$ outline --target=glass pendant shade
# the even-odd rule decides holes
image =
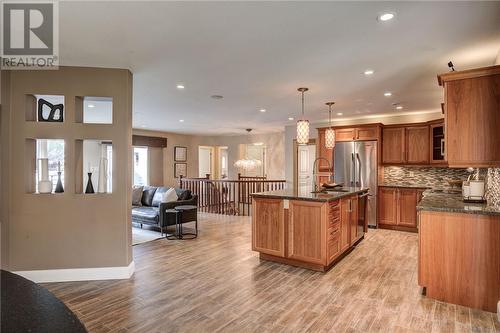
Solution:
[[[254,159],[244,158],[236,161],[234,164],[235,167],[246,171],[250,171],[262,166],[262,161],[260,160]],[[250,132],[253,130],[249,128],[250,129],[246,129],[249,138],[250,140]]]
[[[325,132],[325,147],[328,149],[333,149],[335,146],[335,132],[333,128],[327,128]]]
[[[309,140],[309,121],[307,120],[301,120],[297,121],[297,135],[296,140],[298,145],[304,145],[308,144]]]

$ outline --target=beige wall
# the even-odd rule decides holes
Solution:
[[[132,76],[129,70],[67,67],[62,67],[58,70],[8,71],[2,75],[1,162],[2,182],[1,186],[2,224],[2,267],[15,271],[128,266],[132,262],[130,207],[131,188]],[[65,139],[65,192],[61,194],[42,194],[26,193],[25,187],[32,157],[28,155],[25,138]],[[93,139],[112,140],[114,157],[113,184],[113,193],[88,195],[77,193],[76,184],[81,177],[82,168],[76,142],[82,139]],[[25,121],[26,96],[32,94],[65,95],[65,123],[42,123]],[[113,125],[86,125],[75,122],[75,96],[104,96],[113,98]]]
[[[499,50],[494,64],[496,65],[500,65],[500,48]]]
[[[174,178],[174,146],[185,146],[188,150],[187,165],[188,163],[188,177],[198,177],[198,146],[228,146],[229,172],[229,179],[237,179],[238,170],[232,165],[241,155],[240,144],[250,143],[247,135],[237,136],[204,136],[184,135],[172,133],[153,131],[138,130],[134,129],[133,134],[163,137],[167,138],[167,148],[162,149],[163,159],[161,164],[159,157],[159,148],[150,149],[150,183],[157,186],[162,180],[164,185],[169,186],[177,186],[178,180]],[[284,179],[284,133],[261,134],[252,134],[250,142],[263,142],[267,149],[267,175],[269,179]]]

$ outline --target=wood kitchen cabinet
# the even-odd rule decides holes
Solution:
[[[258,200],[258,210],[256,204],[253,205],[253,216],[260,222],[252,224],[252,250],[275,256],[285,256],[285,220],[283,200],[277,199],[272,199],[262,198]]]
[[[421,198],[424,189],[385,187],[379,187],[378,196],[378,223],[380,227],[415,232],[417,231],[417,212],[416,207]]]
[[[356,136],[356,129],[354,128],[342,128],[340,129],[335,129],[335,137],[336,141],[342,142],[343,141],[351,141],[355,140]]]
[[[300,200],[287,200],[278,198],[260,197],[253,197],[252,232],[252,250],[260,252],[260,258],[322,271],[327,270],[364,237],[364,230],[358,225],[362,222],[358,219],[358,192],[340,199],[328,201]]]
[[[430,123],[429,128],[429,138],[430,148],[429,146],[430,154],[430,164],[435,165],[439,164],[440,165],[447,165],[444,152],[445,148],[444,132],[445,133],[444,120],[438,120]]]
[[[406,148],[405,146],[406,156],[406,163],[411,164],[428,164],[430,155],[429,154],[429,125],[424,125],[422,126],[413,126],[405,128],[405,139]]]
[[[382,162],[385,164],[409,164],[424,165],[429,164],[429,125],[426,124],[422,125],[392,126],[385,126],[382,131]]]
[[[377,201],[378,199],[378,225],[397,225],[397,202],[396,198],[397,194],[397,188],[379,187]]]
[[[294,200],[289,202],[288,237],[288,253],[287,257],[293,259],[316,264],[323,264],[326,256],[326,239],[325,235],[327,231],[328,205],[320,202]]]
[[[383,163],[389,163],[400,164],[405,163],[405,127],[384,127],[382,131],[382,159]]]
[[[500,65],[477,69],[447,73],[438,76],[438,83],[444,87],[445,101],[444,105],[445,117],[445,156],[450,167],[500,167]]]

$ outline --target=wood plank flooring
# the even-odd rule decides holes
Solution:
[[[251,251],[251,223],[249,217],[236,217],[201,214],[199,239],[182,241],[162,239],[134,246],[135,275],[129,280],[59,283],[44,284],[72,309],[91,332],[370,332],[500,332],[500,325],[494,314],[435,301],[420,295],[420,289],[417,284],[417,234],[386,230],[371,230],[357,248],[326,274],[259,260],[258,254]]]

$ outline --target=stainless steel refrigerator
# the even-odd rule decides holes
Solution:
[[[365,187],[369,188],[369,194],[367,204],[367,211],[368,225],[375,228],[377,224],[376,214],[377,202],[377,141],[358,141],[354,142],[336,142],[333,154],[334,168],[334,181],[339,184],[343,183],[344,186],[359,187]]]

